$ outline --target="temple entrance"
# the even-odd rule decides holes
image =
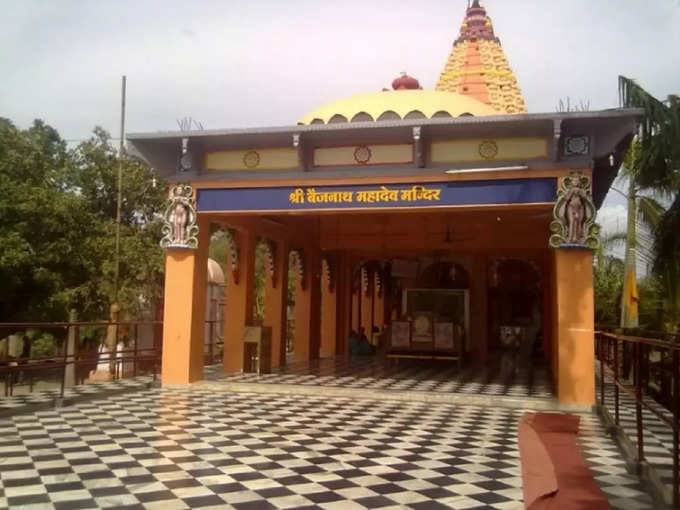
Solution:
[[[488,290],[488,327],[489,349],[499,351],[507,350],[514,351],[518,356],[517,361],[526,363],[533,357],[543,358],[544,346],[544,287],[541,269],[536,262],[517,258],[494,258],[489,265]]]

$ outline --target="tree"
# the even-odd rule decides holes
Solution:
[[[0,321],[56,320],[65,318],[73,300],[73,292],[82,282],[83,275],[91,272],[92,261],[86,257],[90,240],[103,233],[83,196],[77,194],[64,192],[63,169],[68,157],[65,143],[54,129],[37,120],[28,130],[19,130],[8,120],[0,118],[0,188],[4,191],[0,196],[0,308]]]
[[[616,324],[620,315],[620,310],[624,269],[624,264],[622,260],[607,253],[609,247],[622,238],[621,233],[606,237],[602,235],[600,244],[595,254],[594,277],[595,309],[595,323],[604,326],[612,326]]]
[[[641,154],[639,141],[635,139],[624,160],[622,175],[627,181],[628,185],[627,198],[627,229],[626,234],[625,269],[623,277],[623,286],[620,321],[620,326],[626,328],[635,328],[639,326],[639,316],[637,304],[638,295],[636,267],[641,236],[638,232],[638,223],[651,232],[658,228],[664,209],[657,199],[649,195],[649,187],[642,184],[644,180],[640,158]],[[636,300],[634,304],[630,302]]]
[[[92,138],[70,152],[56,130],[37,120],[27,130],[20,130],[7,119],[0,120],[0,220],[0,321],[45,321],[66,320],[70,308],[78,308],[81,318],[106,318],[112,292],[115,222],[116,156],[107,133],[97,128]],[[128,311],[135,315],[148,305],[151,298],[160,292],[162,281],[162,252],[157,242],[160,238],[160,213],[165,200],[164,185],[153,188],[151,170],[132,160],[124,160],[123,212],[121,249],[121,300]]]
[[[101,262],[100,270],[93,275],[94,287],[89,295],[90,301],[81,303],[82,307],[100,316],[107,316],[108,305],[117,299],[126,315],[137,317],[151,306],[151,302],[162,297],[164,266],[163,252],[159,245],[162,223],[161,215],[165,207],[167,195],[166,183],[157,181],[150,168],[129,158],[123,158],[121,218],[120,267],[118,296],[114,296],[115,248],[115,231],[117,196],[117,173],[118,159],[109,134],[101,128],[95,128],[92,137],[78,146],[70,155],[69,164],[65,173],[65,182],[67,189],[84,197],[91,211],[97,218],[106,234],[96,240]]]
[[[667,327],[674,331],[680,327],[680,236],[676,233],[680,232],[680,97],[671,94],[666,101],[660,101],[639,86],[634,80],[620,76],[619,81],[620,98],[622,106],[643,108],[644,112],[638,135],[639,143],[639,152],[637,159],[639,185],[667,195],[670,199],[671,205],[662,215],[654,232],[654,250],[655,254],[654,271],[663,277],[666,288],[666,315],[671,319]]]

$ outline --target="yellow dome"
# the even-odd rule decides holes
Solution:
[[[365,93],[338,100],[324,105],[308,113],[299,120],[297,124],[306,124],[410,119],[447,117],[496,115],[499,113],[491,107],[470,97],[450,92],[427,90],[395,90],[372,93]]]

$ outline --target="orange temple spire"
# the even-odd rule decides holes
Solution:
[[[443,71],[435,88],[439,91],[447,91],[469,96],[494,108],[500,113],[514,114],[519,113],[526,113],[526,107],[516,78],[509,65],[499,39],[495,36],[491,20],[478,0],[474,0],[468,8],[460,30],[460,34],[454,45]]]

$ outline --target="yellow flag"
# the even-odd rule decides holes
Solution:
[[[635,273],[636,272],[629,267],[626,272],[626,280],[624,300],[623,300],[625,309],[624,312],[624,316],[626,319],[626,326],[632,326],[637,325],[638,317],[638,303],[639,299]]]

